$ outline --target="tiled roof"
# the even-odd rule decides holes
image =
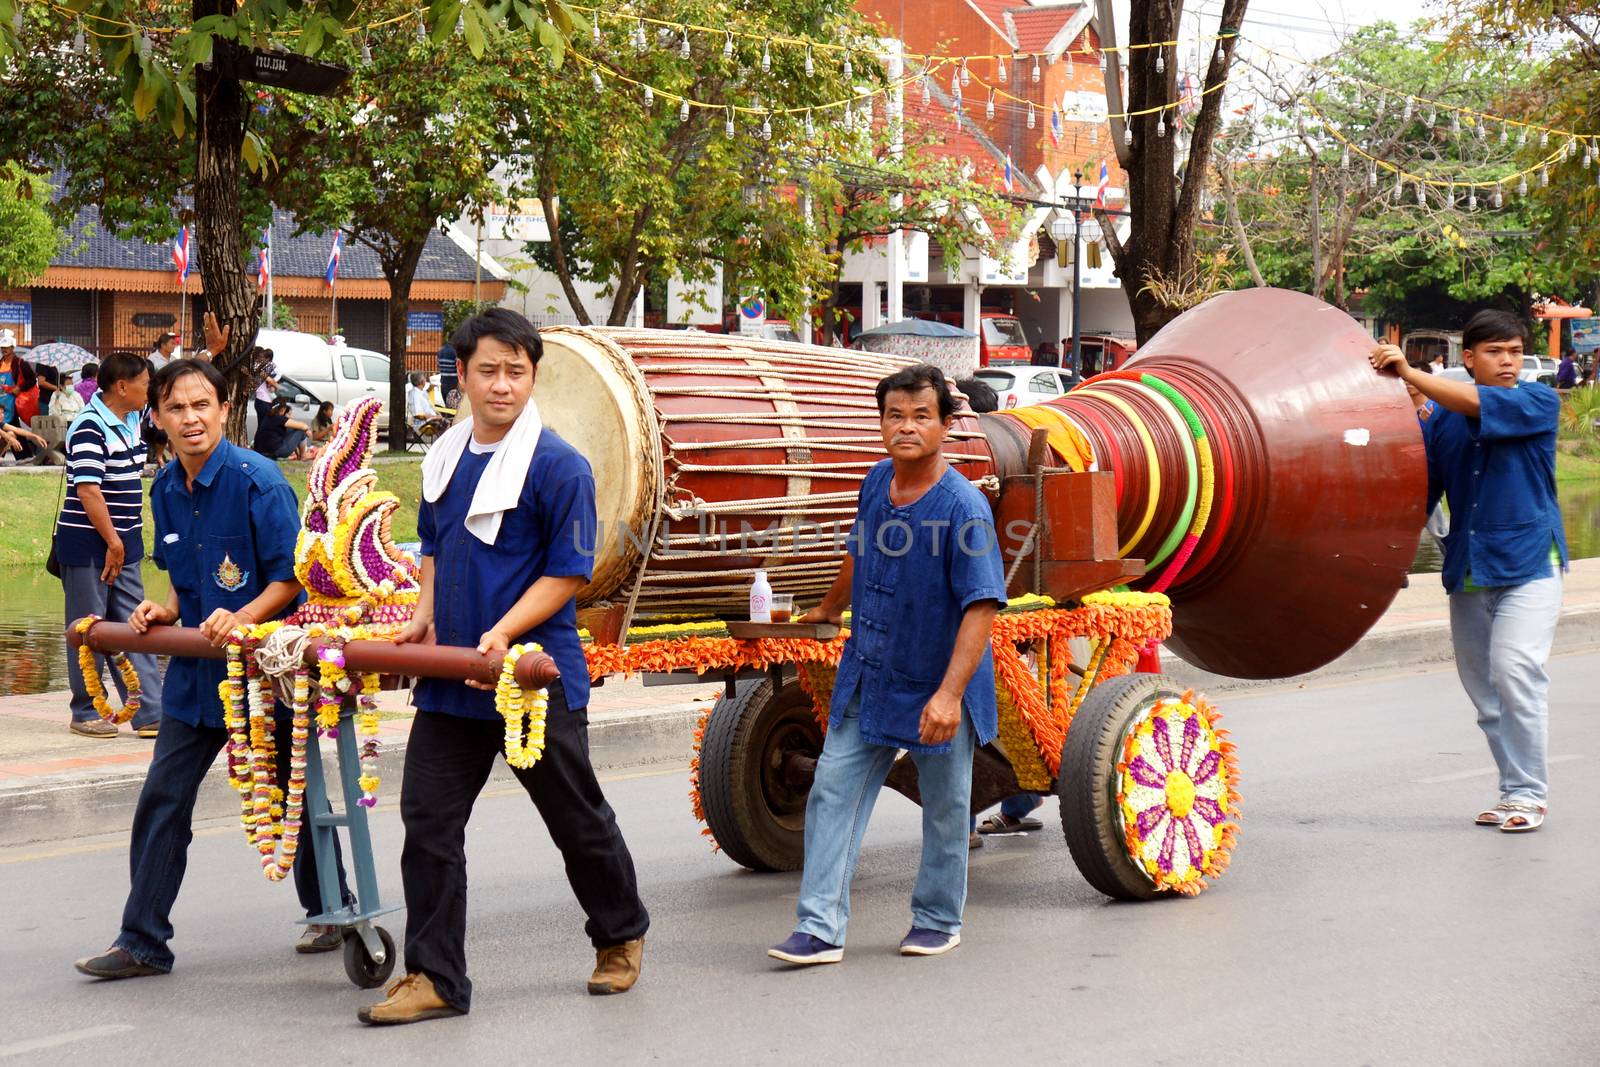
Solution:
[[[171,244],[151,244],[141,240],[119,238],[100,223],[98,208],[90,206],[78,210],[61,252],[52,260],[52,266],[153,271],[172,271]],[[276,210],[273,225],[273,253],[275,274],[286,277],[322,277],[332,242],[332,233],[312,233],[294,237],[295,223],[292,213]],[[437,229],[430,235],[415,275],[417,281],[473,281],[476,272],[473,257]],[[341,252],[340,277],[347,279],[381,279],[385,276],[374,251],[347,240]],[[258,249],[252,245],[247,251],[253,256]]]
[[[997,33],[1004,37],[1009,37],[1004,20],[1004,12],[1015,5],[1015,0],[967,0],[968,6],[975,10],[988,22],[994,27]]]
[[[1081,5],[1052,7],[1012,7],[1007,12],[1014,31],[1014,46],[1020,52],[1042,52],[1062,29],[1079,13]]]
[[[939,135],[938,155],[950,158],[970,160],[973,166],[972,180],[997,190],[1003,187],[1004,150],[979,128],[976,119],[981,118],[981,107],[976,117],[969,109],[965,111],[959,130],[955,126],[951,108],[953,100],[940,85],[933,85],[930,103],[924,106],[919,92],[907,93],[904,103],[904,119],[908,127],[934,129]],[[1026,172],[1022,159],[1013,155],[1013,182],[1015,195],[1037,195],[1041,191],[1031,175]]]

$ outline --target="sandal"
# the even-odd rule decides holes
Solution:
[[[1543,823],[1547,808],[1539,805],[1523,803],[1513,803],[1505,806],[1509,809],[1507,817],[1500,825],[1501,832],[1512,833],[1532,832],[1538,830]]]
[[[977,832],[984,835],[1021,833],[1039,830],[1043,828],[1042,822],[1036,818],[1028,817],[1014,819],[1002,813],[998,813],[985,819],[979,826]]]
[[[1513,812],[1511,803],[1507,801],[1502,801],[1493,807],[1480,812],[1475,818],[1475,825],[1499,828]]]

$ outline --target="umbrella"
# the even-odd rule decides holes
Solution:
[[[938,321],[912,318],[882,325],[860,333],[857,337],[912,336],[946,338],[970,338],[978,336],[959,327]]]
[[[64,342],[51,342],[32,349],[27,358],[36,365],[46,365],[54,367],[65,373],[70,373],[81,369],[86,363],[94,361],[95,357],[91,352],[79,346]]]

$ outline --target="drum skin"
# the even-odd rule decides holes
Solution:
[[[638,583],[637,615],[745,610],[754,569],[764,568],[775,591],[794,593],[798,607],[814,606],[833,580],[855,515],[857,490],[869,469],[884,458],[875,395],[876,382],[911,361],[836,349],[701,332],[558,326],[540,331],[545,347],[534,389],[543,421],[587,456],[595,474],[600,535],[593,579],[579,597],[581,604],[628,598]],[[991,472],[988,448],[974,416],[965,411],[956,420],[944,451],[961,474],[976,481]],[[642,547],[655,544],[647,562]]]

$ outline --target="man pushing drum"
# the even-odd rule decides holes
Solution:
[[[591,994],[625,993],[638,979],[648,915],[638,896],[633,862],[589,761],[587,735],[588,670],[577,631],[575,595],[590,579],[596,530],[595,487],[589,464],[571,445],[543,426],[532,393],[544,344],[532,324],[515,312],[496,307],[464,323],[451,338],[473,417],[444,433],[423,463],[423,497],[418,524],[422,550],[421,594],[413,620],[395,640],[465,646],[502,656],[512,644],[537,641],[554,660],[562,677],[550,687],[545,752],[530,768],[513,770],[535,804],[563,858],[569,882],[588,917],[586,931],[598,953],[587,987]],[[400,863],[408,915],[404,952],[406,974],[387,990],[387,999],[358,1012],[368,1024],[401,1024],[468,1012],[472,992],[465,961],[466,895],[465,825],[505,738],[492,687],[470,682],[423,680],[416,688],[416,716],[406,753],[400,808],[407,835]]]
[[[874,465],[862,484],[849,554],[822,604],[803,620],[838,622],[847,603],[854,618],[833,688],[828,732],[806,808],[804,869],[794,933],[768,955],[798,965],[841,961],[849,912],[849,884],[875,801],[900,748],[907,750],[917,765],[924,845],[911,904],[912,926],[898,948],[902,955],[927,956],[945,953],[958,946],[966,891],[972,766],[975,746],[995,739],[998,724],[990,637],[993,620],[1005,597],[1002,564],[988,503],[977,488],[948,465],[941,450],[955,413],[954,398],[940,369],[918,364],[882,379],[876,389],[882,439],[889,458]]]

